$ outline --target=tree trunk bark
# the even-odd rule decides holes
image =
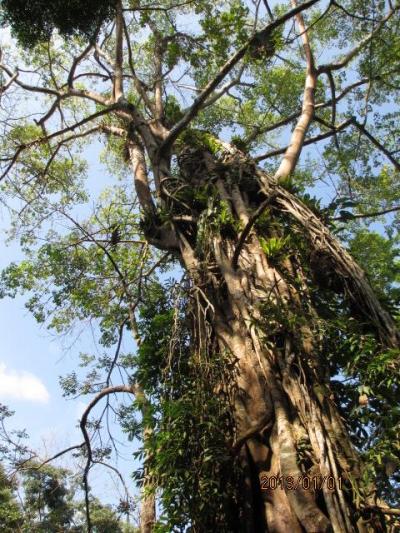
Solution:
[[[190,274],[194,284],[204,294],[204,314],[218,339],[221,350],[227,349],[237,360],[237,380],[235,384],[234,413],[236,436],[233,449],[243,469],[243,485],[241,489],[246,499],[242,531],[301,532],[335,532],[375,531],[373,524],[365,527],[360,519],[360,510],[354,502],[354,491],[359,483],[362,467],[339,413],[329,386],[329,376],[319,349],[317,317],[310,297],[307,278],[295,249],[277,262],[270,259],[260,243],[260,238],[278,238],[283,233],[270,213],[270,226],[262,236],[252,228],[237,257],[237,250],[240,234],[222,236],[215,219],[206,221],[209,231],[207,239],[199,252],[199,217],[196,230],[186,230],[183,224],[176,226],[183,266]],[[397,344],[398,336],[391,317],[382,309],[369,286],[362,271],[318,219],[300,202],[281,187],[275,186],[274,210],[292,217],[302,226],[311,250],[317,249],[328,257],[338,277],[345,280],[346,295],[354,301],[389,347]],[[180,172],[185,183],[195,189],[210,183],[225,207],[229,205],[230,215],[244,228],[249,225],[251,213],[261,202],[248,199],[251,193],[242,185],[245,177],[254,179],[257,173],[265,194],[272,194],[267,176],[247,161],[239,161],[236,155],[217,163],[207,151],[189,150],[180,160]],[[237,263],[233,261],[236,249]]]
[[[365,526],[361,520],[362,510],[355,498],[362,474],[362,466],[341,418],[329,385],[330,378],[319,330],[319,316],[314,308],[310,288],[313,257],[323,258],[334,289],[368,321],[384,345],[398,346],[399,336],[393,321],[375,297],[363,272],[315,214],[236,148],[221,142],[218,157],[203,147],[185,146],[178,157],[179,176],[170,173],[170,154],[152,161],[158,197],[171,219],[155,228],[154,221],[148,225],[148,239],[156,245],[162,235],[167,235],[170,244],[165,246],[178,255],[203,303],[203,311],[198,317],[196,344],[199,352],[206,348],[211,328],[221,351],[228,350],[237,361],[232,405],[235,433],[232,451],[242,471],[240,491],[243,502],[241,532],[328,532],[341,533],[378,531],[371,520]],[[292,245],[287,254],[279,254],[279,245],[285,237],[300,232],[309,256]],[[268,248],[268,242],[278,246],[277,258]],[[264,219],[257,229],[257,220],[264,212]],[[192,197],[187,200],[182,194],[182,190]],[[137,165],[137,161],[131,152],[132,163]]]
[[[356,531],[351,522],[351,510],[341,486],[344,481],[338,478],[359,477],[357,459],[332,401],[324,396],[320,401],[314,394],[313,387],[321,382],[319,365],[313,356],[311,331],[304,325],[303,346],[295,346],[289,333],[283,335],[280,348],[267,342],[268,332],[256,325],[263,320],[256,305],[269,294],[275,294],[275,305],[287,305],[294,295],[278,272],[270,266],[256,241],[247,246],[238,271],[234,272],[221,239],[216,237],[213,244],[215,257],[227,288],[225,303],[218,305],[218,296],[213,296],[218,287],[209,288],[206,293],[214,308],[212,322],[222,350],[227,348],[237,360],[237,377],[235,400],[236,443],[234,447],[251,473],[251,523],[259,525],[254,531],[305,531],[309,532],[330,531],[332,526],[334,532]],[[300,468],[298,449],[300,445],[308,444],[312,460],[307,468]],[[328,477],[335,490],[323,486],[314,490],[313,485]],[[184,261],[187,252],[183,250]]]

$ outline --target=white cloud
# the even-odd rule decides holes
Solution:
[[[17,371],[7,368],[5,364],[0,363],[0,397],[5,398],[10,398],[22,400],[28,400],[33,402],[46,403],[49,401],[49,394],[45,386],[41,381],[41,380],[32,374],[24,371]]]

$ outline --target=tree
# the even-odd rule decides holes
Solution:
[[[61,532],[81,533],[86,531],[86,502],[77,498],[82,489],[81,476],[66,469],[49,465],[52,459],[39,461],[37,454],[21,443],[28,436],[23,432],[6,429],[5,420],[14,414],[6,406],[1,405],[1,422],[2,430],[0,437],[3,462],[0,466],[0,524],[3,532]],[[128,515],[131,510],[127,501],[120,501],[118,508],[103,504],[98,498],[91,497],[89,502],[92,530],[96,533],[137,533],[137,529],[121,518],[124,515]]]
[[[102,503],[98,498],[89,495],[82,483],[82,477],[79,468],[72,470],[50,465],[51,462],[65,454],[65,450],[52,457],[41,458],[39,453],[27,447],[28,436],[25,431],[7,429],[8,419],[15,414],[4,405],[0,404],[0,446],[2,461],[0,465],[0,526],[6,532],[61,532],[82,533],[87,530],[87,514],[89,509],[91,529],[95,533],[138,533],[138,528],[130,524],[135,507],[126,490],[126,499],[121,498],[116,506]],[[99,449],[97,449],[97,463],[107,466]],[[66,451],[71,451],[83,447],[81,446]],[[120,476],[116,468],[111,468]],[[81,499],[83,491],[86,499]],[[75,454],[75,458],[79,458],[79,454]]]
[[[22,519],[21,511],[19,507],[14,494],[13,493],[14,488],[6,476],[3,467],[0,465],[0,523],[2,530],[6,533],[12,533],[16,531],[21,531]]]
[[[48,533],[59,532],[83,533],[86,529],[84,506],[84,502],[76,499],[76,493],[79,487],[70,472],[64,469],[40,465],[40,463],[25,464],[22,473],[23,496],[19,505],[14,494],[16,483],[10,483],[2,467],[2,495],[0,523],[3,531],[11,533],[15,531],[26,532],[43,532]],[[104,505],[96,498],[92,498],[90,503],[93,532],[98,533],[135,533],[136,529],[121,521],[116,510],[109,505]]]
[[[31,531],[60,531],[69,530],[73,521],[74,509],[73,499],[74,495],[74,490],[69,486],[67,476],[68,472],[62,469],[55,468],[47,465],[42,468],[38,469],[35,464],[31,464],[29,469],[23,471],[24,505],[24,510],[27,529]]]
[[[144,471],[137,475],[145,482],[143,531],[153,530],[155,486],[160,489],[163,514],[155,527],[157,531],[237,531],[394,531],[400,510],[388,507],[398,501],[399,411],[394,405],[399,396],[399,332],[390,312],[398,311],[396,245],[399,206],[395,191],[400,165],[395,144],[399,78],[399,4],[390,2],[292,0],[291,5],[238,1],[87,2],[71,3],[14,2],[2,1],[3,19],[25,49],[23,56],[4,49],[2,62],[4,115],[3,194],[11,196],[17,228],[30,258],[3,273],[3,290],[12,294],[20,288],[35,292],[28,304],[40,321],[49,313],[52,327],[63,331],[77,319],[97,319],[105,346],[117,342],[116,358],[97,363],[107,374],[100,387],[95,370],[81,386],[73,374],[63,382],[66,392],[96,393],[93,405],[116,392],[136,395],[133,407],[120,410],[121,423],[131,435],[143,434]],[[132,171],[134,191],[123,185],[102,198],[94,215],[81,223],[72,214],[73,205],[85,199],[82,184],[85,168],[78,151],[92,138],[105,140],[105,156],[109,169],[123,179]],[[65,236],[49,231],[44,247],[37,244],[38,229],[58,215],[67,219],[74,229]],[[325,207],[306,190],[319,180],[330,179],[336,196]],[[370,234],[363,222],[386,215],[395,217],[387,237]],[[132,331],[138,343],[137,354],[119,361],[120,339],[125,328]],[[184,271],[183,282],[166,284],[157,273],[177,264]],[[386,271],[365,257],[362,242],[392,261]],[[88,460],[84,475],[85,483],[94,457],[86,427],[88,413],[81,423]],[[111,386],[111,374],[118,364],[129,374],[129,385]],[[375,286],[346,249],[345,240],[366,266],[376,272]],[[51,284],[55,288],[46,307],[40,298]],[[321,157],[305,148],[322,142]],[[38,104],[27,107],[33,95]],[[87,504],[88,530],[92,528]]]

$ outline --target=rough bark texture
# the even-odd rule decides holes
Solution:
[[[259,169],[239,151],[231,148],[218,159],[205,149],[185,147],[179,158],[180,186],[195,190],[208,185],[217,203],[222,201],[236,225],[225,230],[215,219],[204,217],[206,209],[192,209],[191,215],[182,216],[183,203],[170,188],[167,203],[176,215],[172,224],[179,244],[182,265],[189,272],[193,284],[204,294],[206,319],[218,340],[221,350],[227,349],[237,360],[237,381],[235,385],[234,413],[236,436],[233,448],[243,472],[242,493],[245,499],[241,531],[302,532],[348,532],[376,530],[373,522],[363,526],[360,510],[354,502],[352,487],[357,486],[362,470],[329,387],[329,379],[319,345],[317,317],[309,292],[307,277],[296,249],[277,261],[268,257],[259,238],[279,237],[283,233],[274,221],[278,214],[302,229],[311,253],[325,257],[330,266],[330,275],[341,282],[333,286],[357,306],[357,311],[368,320],[383,342],[390,346],[397,345],[398,335],[392,320],[376,299],[362,271],[321,222],[308,208]],[[269,223],[262,235],[252,227],[248,232],[251,216],[270,195]],[[279,476],[284,486],[261,490],[266,477]],[[310,487],[303,483],[304,475],[311,480]],[[239,240],[245,230],[248,238]],[[330,478],[330,487],[322,480]]]

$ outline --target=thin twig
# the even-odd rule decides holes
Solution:
[[[400,206],[394,206],[396,207],[389,208],[384,210],[367,213],[361,214],[363,213],[351,214],[351,219],[366,218],[370,218],[375,217],[382,216],[389,213],[394,212],[400,211]],[[345,217],[340,216],[332,219],[332,220],[337,221],[345,220],[347,218]]]

